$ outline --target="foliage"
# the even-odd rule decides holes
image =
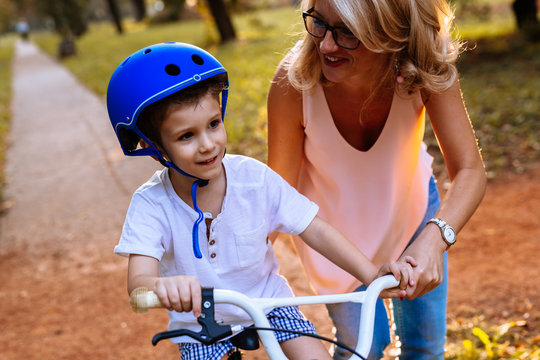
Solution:
[[[64,0],[61,2],[54,0],[39,0],[34,2],[36,7],[42,14],[49,16],[54,20],[56,31],[63,36],[82,36],[87,30],[87,23],[84,17],[84,13],[88,0]]]
[[[208,49],[222,61],[229,71],[231,79],[231,91],[227,119],[230,141],[229,151],[245,153],[264,160],[266,137],[266,95],[276,64],[299,36],[287,36],[302,30],[297,12],[291,8],[256,11],[237,15],[233,19],[239,34],[239,42],[220,46],[216,45],[218,38],[214,28],[205,22],[189,21],[148,27],[144,24],[126,23],[126,35],[116,36],[109,24],[93,25],[89,34],[78,40],[79,57],[65,60],[66,65],[93,90],[104,96],[109,76],[117,65],[133,51],[145,45],[163,41],[187,41]],[[467,8],[458,8],[456,25],[459,36],[468,41],[469,51],[465,52],[458,64],[464,96],[479,142],[490,178],[508,169],[518,172],[525,171],[529,165],[538,160],[540,147],[540,92],[534,80],[539,78],[540,49],[537,44],[526,44],[514,31],[515,27],[512,12],[501,0],[476,0],[467,2],[471,6],[488,6],[487,10],[483,10],[482,21],[472,15]],[[436,159],[434,167],[437,175],[445,176],[444,163],[429,125],[425,139]],[[49,34],[38,36],[37,41],[53,55],[56,39]]]
[[[527,321],[523,320],[512,321],[496,326],[487,324],[482,316],[479,316],[468,320],[458,319],[450,323],[448,327],[448,333],[449,343],[447,347],[447,354],[445,358],[449,360],[510,359],[519,359],[536,360],[540,359],[540,337],[538,336],[526,339],[527,328]]]
[[[231,84],[226,122],[230,143],[228,151],[232,153],[244,153],[264,161],[266,154],[266,96],[275,68],[284,54],[294,43],[295,36],[288,35],[298,33],[301,29],[297,13],[289,8],[284,8],[236,15],[234,20],[240,36],[237,42],[219,46],[212,42],[213,35],[202,21],[184,21],[172,24],[160,24],[149,27],[145,24],[125,22],[125,35],[117,36],[110,24],[93,24],[88,34],[77,40],[78,56],[66,59],[62,62],[91,89],[104,97],[108,81],[116,66],[133,52],[146,45],[167,41],[180,41],[192,43],[205,48],[219,58],[229,72]],[[34,40],[49,54],[54,55],[58,39],[55,34],[43,33],[33,35]]]
[[[184,41],[203,47],[216,55],[229,71],[231,85],[226,124],[229,137],[228,152],[248,154],[264,161],[266,156],[266,96],[275,67],[286,52],[294,43],[302,29],[298,12],[289,7],[238,14],[233,19],[239,38],[238,42],[217,46],[215,29],[200,21],[189,21],[151,26],[146,23],[125,22],[125,33],[121,36],[116,33],[111,24],[93,24],[87,33],[77,40],[78,55],[62,61],[89,88],[104,97],[109,77],[119,63],[135,50],[150,44],[166,41]],[[540,159],[540,90],[538,83],[540,68],[540,49],[538,44],[526,44],[514,31],[512,14],[507,7],[491,7],[482,14],[482,20],[458,11],[457,31],[462,38],[468,41],[469,48],[458,64],[464,96],[479,142],[490,178],[507,169],[520,172]],[[449,359],[539,359],[540,336],[529,333],[521,320],[496,326],[480,318],[454,320],[449,325]],[[0,120],[5,122],[9,115],[9,59],[12,51],[2,43],[0,49]],[[32,36],[42,49],[54,56],[59,39],[56,34],[42,33]],[[426,141],[434,153],[437,143],[428,127]],[[444,165],[440,153],[436,156],[435,170],[442,174]],[[476,4],[494,3],[501,4],[505,0],[474,0]]]
[[[464,53],[458,65],[460,70],[463,92],[479,141],[489,175],[493,177],[502,171],[510,169],[521,174],[531,164],[538,161],[540,146],[540,89],[537,84],[540,73],[540,43],[528,43],[520,34],[516,33],[512,13],[508,6],[491,8],[486,22],[479,22],[465,15],[457,25],[458,31],[468,42],[469,51]]]
[[[0,200],[2,200],[2,185],[4,181],[3,175],[3,171],[5,159],[5,151],[9,126],[10,114],[11,86],[11,64],[13,56],[13,51],[14,37],[5,37],[0,39],[1,40],[0,47]]]
[[[492,40],[488,41],[484,40],[477,43],[478,51],[465,57],[460,65],[463,82],[463,89],[467,102],[475,105],[468,108],[476,128],[480,146],[482,149],[488,173],[493,176],[504,170],[511,169],[519,173],[523,172],[528,166],[538,160],[540,148],[540,90],[538,83],[540,68],[540,44],[516,46],[519,41],[510,35],[503,45]],[[482,57],[482,67],[477,66],[478,57]],[[498,50],[501,45],[508,50],[502,51]]]
[[[0,34],[7,31],[13,24],[12,24],[15,17],[16,10],[14,5],[11,0],[0,0]]]
[[[166,4],[167,16],[167,20],[170,21],[175,21],[179,19],[184,9],[185,4],[185,0],[164,0],[165,6]]]
[[[290,8],[270,9],[235,15],[234,21],[239,33],[239,41],[221,46],[216,45],[217,36],[214,29],[201,21],[185,21],[177,23],[151,26],[126,22],[126,33],[122,36],[117,35],[109,24],[93,25],[90,32],[77,41],[79,56],[65,60],[65,64],[93,90],[104,96],[108,80],[115,67],[132,52],[146,45],[163,41],[185,41],[206,48],[218,57],[229,71],[231,82],[230,99],[227,112],[227,125],[230,141],[229,151],[243,153],[264,160],[266,155],[266,95],[276,64],[299,36],[294,35],[302,30],[297,12]],[[540,53],[538,45],[525,43],[512,33],[514,27],[511,12],[505,7],[488,12],[485,22],[478,22],[476,18],[458,12],[457,30],[462,38],[467,39],[470,50],[464,53],[458,64],[464,96],[472,122],[475,127],[489,176],[494,177],[502,171],[511,169],[517,172],[525,171],[528,166],[538,160],[540,147],[540,92],[535,82],[539,76]],[[435,169],[438,175],[444,174],[443,158],[438,151],[436,140],[428,126],[426,141],[436,158]],[[50,53],[54,55],[57,38],[50,34],[35,35],[36,41]]]
[[[482,153],[487,172],[490,179],[505,171],[523,172],[540,159],[540,89],[537,84],[540,73],[540,43],[528,43],[516,32],[512,13],[508,6],[501,6],[498,0],[490,0],[496,2],[496,7],[490,7],[482,21],[466,12],[457,11],[456,33],[466,44],[467,51],[462,54],[458,64],[463,95]],[[426,141],[430,153],[435,157],[434,170],[437,176],[443,179],[446,177],[444,162],[429,123],[426,132]]]

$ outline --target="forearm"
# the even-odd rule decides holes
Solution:
[[[140,255],[130,255],[128,267],[128,276],[127,283],[128,293],[139,287],[147,287],[150,291],[154,289],[156,281],[160,278],[157,259]]]
[[[128,289],[128,293],[130,293],[135,289],[141,287],[148,288],[146,289],[152,290],[154,289],[156,282],[159,278],[159,276],[139,275],[135,276],[132,276],[128,277],[128,283],[127,285]]]
[[[441,236],[441,232],[437,225],[429,223],[422,231],[418,237],[404,252],[401,257],[411,256],[417,260],[418,266],[414,268],[416,286],[407,289],[407,298],[411,299],[421,296],[439,285],[443,279],[443,259],[442,254],[447,250],[448,246]],[[478,167],[466,168],[455,172],[449,189],[441,206],[435,216],[445,221],[454,228],[456,232],[460,231],[478,206],[483,196],[485,189],[485,177],[482,166]]]
[[[337,230],[318,217],[316,217],[304,232],[300,234],[301,239],[309,246],[335,264],[352,275],[363,283],[369,285],[376,276],[378,270],[364,254],[351,242],[347,239]]]
[[[445,195],[440,207],[435,217],[443,219],[455,229],[456,233],[461,230],[471,217],[479,205],[484,195],[486,187],[486,178],[483,166],[478,166],[475,168],[466,168],[457,172],[452,180],[449,188]]]
[[[459,84],[457,81],[450,89],[443,93],[431,96],[430,100],[426,105],[433,129],[439,143],[444,158],[451,184],[445,196],[437,215],[453,227],[457,232],[463,228],[478,206],[485,192],[486,182],[485,170],[472,125],[467,113],[461,94]]]
[[[442,219],[450,225],[458,233],[470,218],[478,206],[483,197],[485,190],[485,177],[483,169],[464,169],[456,173],[440,207],[434,217]],[[440,258],[443,253],[449,248],[446,242],[442,239],[440,230],[436,224],[428,224],[421,232],[417,239],[405,250],[403,255],[408,255],[412,256],[416,259],[420,259],[420,264],[419,269],[423,269],[428,260],[421,260],[425,257],[430,258],[432,262],[436,258]]]

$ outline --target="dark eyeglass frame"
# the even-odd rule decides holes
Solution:
[[[357,49],[361,42],[358,38],[357,43],[355,47],[349,47],[341,45],[338,41],[337,30],[342,29],[347,30],[345,31],[350,32],[350,29],[340,26],[332,26],[327,23],[318,17],[312,14],[314,10],[314,6],[308,10],[303,12],[302,11],[302,15],[306,31],[313,37],[321,39],[325,37],[328,30],[332,33],[333,40],[338,46],[348,50],[352,50]],[[310,17],[318,21],[324,25],[325,30],[322,36],[318,36],[310,32],[306,19],[306,18]]]

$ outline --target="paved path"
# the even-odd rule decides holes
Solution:
[[[10,146],[7,154],[5,195],[11,205],[0,218],[0,356],[1,360],[116,359],[178,359],[177,349],[167,341],[154,348],[149,344],[152,334],[165,328],[166,314],[158,311],[136,316],[128,309],[125,287],[126,260],[112,254],[132,191],[152,173],[156,165],[148,159],[125,158],[121,153],[108,120],[103,100],[88,91],[54,60],[42,54],[30,43],[17,43],[14,67],[12,115]],[[489,185],[485,201],[461,235],[460,246],[452,250],[453,271],[450,286],[449,308],[454,316],[471,316],[481,314],[498,325],[504,321],[527,318],[530,333],[538,334],[538,280],[534,273],[539,267],[538,247],[538,181],[540,170],[539,166],[534,171],[519,177],[510,177]],[[278,243],[277,253],[284,273],[300,296],[310,291],[297,260],[283,243]],[[320,307],[305,312],[316,324],[321,334],[329,334],[329,323]]]
[[[31,43],[17,42],[13,78],[12,126],[7,155],[5,195],[8,201],[9,211],[2,219],[0,249],[15,246],[32,246],[47,242],[68,242],[77,239],[94,240],[113,233],[119,233],[125,211],[133,190],[151,174],[154,163],[148,159],[127,158],[123,156],[109,122],[104,101],[85,88],[69,72],[53,59],[43,54]]]
[[[27,360],[92,359],[178,358],[178,350],[168,341],[155,348],[149,342],[155,332],[165,330],[166,312],[154,311],[141,316],[133,314],[128,307],[125,281],[127,261],[113,254],[132,192],[152,174],[159,164],[147,158],[127,158],[122,153],[108,119],[104,101],[85,88],[58,62],[45,55],[31,43],[19,42],[16,46],[13,80],[12,124],[7,155],[5,196],[9,205],[0,218],[0,343],[0,358],[7,360],[23,358]],[[275,249],[285,257],[283,269],[291,281],[303,285],[297,289],[299,295],[308,294],[309,290],[297,259],[285,243]],[[252,359],[265,358],[260,350]]]
[[[165,329],[166,313],[158,311],[144,316],[135,315],[129,310],[125,282],[127,261],[113,254],[112,250],[118,239],[126,210],[133,190],[153,173],[157,163],[147,158],[126,158],[121,151],[109,122],[104,101],[85,88],[58,62],[42,53],[32,43],[18,42],[16,48],[13,70],[12,122],[7,156],[5,196],[8,206],[0,218],[0,353],[2,360],[104,359],[165,358],[177,353],[171,344],[153,348],[149,342],[153,333]]]

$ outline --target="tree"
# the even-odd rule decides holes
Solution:
[[[5,0],[0,0],[0,34],[1,34],[9,29],[12,23],[12,19],[16,17],[16,10],[14,5],[11,1]]]
[[[119,8],[116,0],[107,0],[107,2],[112,19],[118,33],[121,34],[123,33],[123,29],[121,16]]]
[[[88,25],[84,15],[84,12],[87,4],[87,0],[64,0],[61,2],[54,0],[36,0],[34,3],[37,10],[43,14],[50,16],[53,20],[55,24],[55,31],[61,35],[62,39],[58,47],[58,56],[62,58],[76,54],[76,47],[74,37],[78,37],[82,35],[87,31]]]
[[[87,30],[88,25],[84,15],[84,11],[86,7],[86,1],[82,0],[65,0],[61,1],[51,0],[42,0],[40,1],[35,1],[36,6],[38,11],[51,17],[55,24],[55,29],[61,36],[73,36],[78,37],[84,34]]]
[[[538,40],[540,33],[540,28],[537,16],[537,5],[535,0],[514,0],[512,7],[516,20],[519,30],[532,40]]]
[[[132,3],[134,11],[134,17],[136,22],[140,22],[141,21],[146,17],[146,8],[145,1],[143,0],[131,0]]]
[[[185,0],[164,0],[165,6],[167,10],[166,21],[177,21],[181,16],[184,9],[185,4]]]
[[[236,38],[235,30],[225,4],[224,0],[206,0],[206,2],[198,1],[198,5],[203,9],[202,12],[206,14],[207,9],[212,17],[219,33],[221,43],[233,40]],[[176,21],[180,18],[185,6],[185,0],[164,0],[166,11],[165,21]]]
[[[236,39],[235,29],[234,28],[231,20],[226,8],[225,3],[221,0],[207,0],[207,3],[210,9],[210,11],[215,22],[219,33],[221,38],[222,43],[230,41]]]

